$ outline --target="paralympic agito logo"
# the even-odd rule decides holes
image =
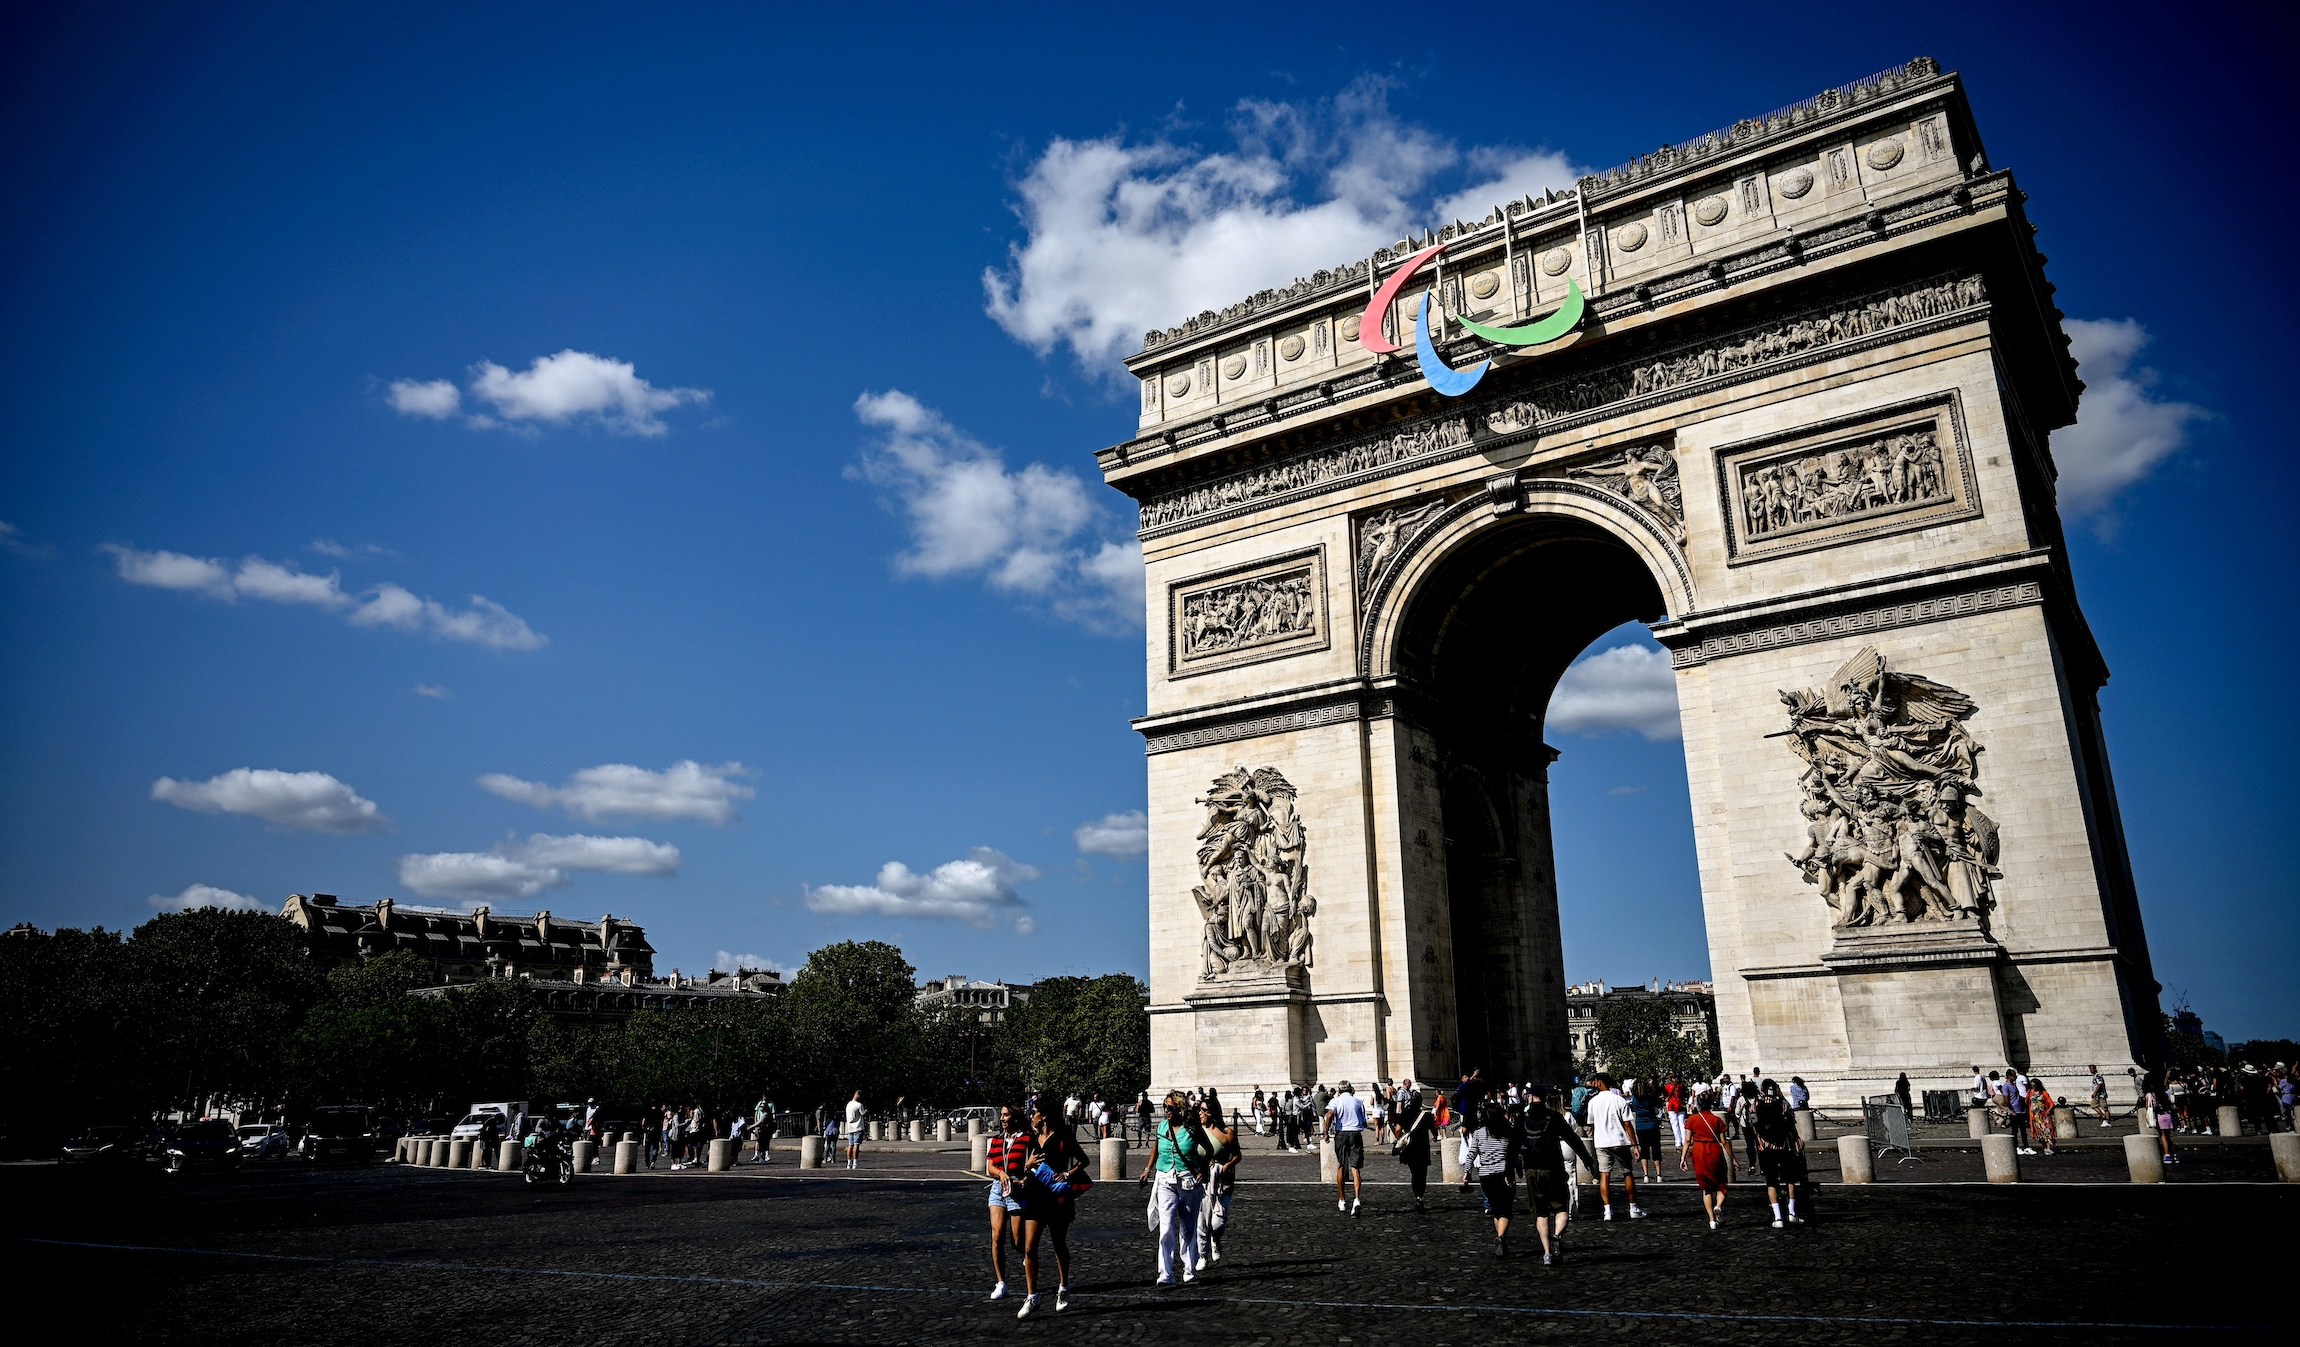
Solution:
[[[1454,320],[1473,336],[1504,347],[1531,347],[1553,342],[1573,331],[1585,316],[1585,299],[1577,281],[1572,281],[1563,304],[1554,314],[1517,327],[1492,327],[1458,316]],[[1423,293],[1414,333],[1414,348],[1422,374],[1433,389],[1446,397],[1458,397],[1472,391],[1491,366],[1490,357],[1469,369],[1457,370],[1443,362],[1430,336],[1431,294]],[[1364,349],[1381,355],[1403,349],[1385,336],[1385,320],[1401,289],[1423,265],[1451,245],[1440,243],[1416,253],[1375,290],[1361,318],[1359,342]]]

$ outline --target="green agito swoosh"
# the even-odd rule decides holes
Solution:
[[[1532,346],[1554,341],[1577,328],[1584,315],[1586,302],[1576,280],[1569,283],[1569,293],[1560,309],[1548,317],[1524,326],[1511,328],[1488,327],[1458,316],[1455,321],[1466,331],[1487,341],[1512,346]]]

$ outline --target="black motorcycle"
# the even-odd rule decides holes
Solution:
[[[574,1172],[571,1143],[566,1131],[555,1130],[550,1132],[539,1132],[530,1136],[524,1149],[523,1180],[526,1185],[554,1184],[561,1187],[570,1186]]]

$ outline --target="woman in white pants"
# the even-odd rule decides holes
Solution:
[[[1168,1286],[1195,1281],[1199,1249],[1198,1224],[1213,1148],[1195,1122],[1188,1117],[1185,1098],[1178,1090],[1165,1096],[1165,1118],[1156,1128],[1153,1162],[1143,1170],[1141,1182],[1152,1189],[1151,1210],[1158,1239],[1157,1286]]]
[[[1198,1124],[1212,1148],[1198,1226],[1200,1249],[1193,1267],[1202,1272],[1210,1261],[1221,1260],[1221,1240],[1227,1232],[1236,1168],[1243,1155],[1237,1141],[1235,1122],[1224,1119],[1218,1097],[1210,1091],[1198,1108]]]

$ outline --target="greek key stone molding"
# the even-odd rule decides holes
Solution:
[[[1153,755],[1358,720],[1363,714],[1357,700],[1348,699],[1285,712],[1230,720],[1215,724],[1168,732],[1153,732],[1145,734],[1145,754]]]
[[[2044,600],[2043,586],[2037,581],[2023,581],[1868,607],[1849,608],[1795,621],[1704,637],[1697,643],[1671,649],[1672,668],[1684,669],[1731,656],[1883,631],[1897,628],[2039,604]]]
[[[1168,588],[1169,675],[1176,677],[1322,649],[1328,645],[1327,605],[1323,548],[1316,548],[1179,582]]]

